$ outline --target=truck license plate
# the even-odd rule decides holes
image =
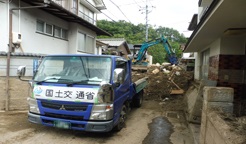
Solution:
[[[69,129],[71,128],[71,123],[67,122],[59,121],[55,121],[54,124],[54,126],[58,128]]]

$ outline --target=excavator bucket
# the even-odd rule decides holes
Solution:
[[[178,63],[177,57],[175,55],[171,55],[170,57],[169,55],[169,60],[171,64],[177,65]]]

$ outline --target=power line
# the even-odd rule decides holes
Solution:
[[[111,12],[107,9],[106,9],[109,13],[117,19],[120,19],[116,16]]]
[[[126,16],[123,12],[119,7],[119,6],[115,4],[112,0],[109,1],[114,4],[120,11],[130,23],[132,22],[126,17]]]
[[[119,7],[130,5],[134,5],[142,3],[147,3],[144,1],[140,1],[142,2],[137,2],[125,4],[119,5]],[[148,0],[151,1],[156,1],[154,0]]]
[[[103,14],[114,22],[117,22],[114,20],[103,12],[101,10],[102,14]]]
[[[141,6],[134,0],[135,4],[139,6],[141,9]]]

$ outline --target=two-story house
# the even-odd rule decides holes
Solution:
[[[246,54],[246,8],[245,10],[246,0],[238,0],[234,1],[230,0],[199,0],[198,5],[198,13],[193,16],[189,29],[194,31],[193,32],[186,45],[184,52],[196,52],[197,54],[195,65],[195,79],[200,80],[209,80],[217,82],[217,86],[228,87],[234,88],[234,113],[238,115],[246,114]]]
[[[106,8],[102,0],[1,0],[0,3],[0,56],[0,90],[2,93],[0,96],[0,110],[5,109],[20,109],[26,107],[26,99],[28,91],[26,83],[20,83],[16,76],[16,70],[19,65],[26,65],[27,69],[26,76],[33,76],[33,69],[36,68],[37,61],[43,56],[49,54],[78,54],[82,53],[95,54],[101,54],[100,47],[96,47],[96,35],[105,35],[110,36],[110,34],[96,26],[97,15],[101,10]]]

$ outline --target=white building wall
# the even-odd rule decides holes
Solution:
[[[1,3],[0,1],[0,51],[7,51],[8,49],[8,4],[6,3]]]
[[[82,53],[77,51],[78,43],[77,37],[77,33],[80,32],[92,36],[96,38],[96,32],[93,31],[85,27],[75,23],[70,23],[54,16],[48,13],[36,8],[32,9],[19,10],[13,10],[13,24],[12,26],[13,32],[20,32],[22,36],[22,40],[21,45],[24,53],[52,54],[71,54]],[[19,0],[13,0],[10,4],[6,3],[0,3],[0,47],[0,51],[8,52],[9,37],[8,36],[9,31],[8,26],[8,8],[15,8],[19,7]],[[64,29],[68,30],[68,40],[65,40],[42,34],[36,32],[36,20],[40,20],[48,23],[49,24],[55,25]],[[32,69],[33,61],[34,57],[29,57],[28,59],[19,57],[11,57],[10,66],[10,76],[16,76],[16,71],[18,66],[23,65],[27,65],[27,76],[32,76]],[[6,76],[6,67],[7,63],[6,56],[2,56],[0,63],[0,76]],[[98,52],[97,51],[96,46],[96,40],[94,43],[94,53]],[[24,3],[21,3],[21,7],[30,6]],[[21,52],[21,49],[15,49],[15,52]]]
[[[26,53],[32,53],[53,54],[64,54],[68,52],[68,42],[69,41],[42,34],[36,32],[36,22],[37,20],[41,20],[48,23],[49,24],[55,25],[68,30],[68,22],[65,21],[58,18],[39,9],[34,9],[21,10],[20,16],[18,15],[18,11],[14,11],[13,16],[13,32],[18,32],[19,30],[22,36],[22,43],[21,43],[23,51]],[[19,16],[20,18],[20,24],[19,21]]]
[[[201,19],[205,12],[212,2],[214,0],[202,0],[201,5],[202,6],[198,7],[198,24],[200,20]]]
[[[227,55],[227,54],[234,55],[241,55],[245,54],[245,43],[246,45],[245,37],[241,36],[224,36],[221,38],[219,38],[205,48],[198,52],[196,58],[197,58],[195,64],[195,73],[194,78],[198,80],[200,79],[201,65],[202,67],[201,60],[202,59],[200,59],[202,55],[201,56],[202,51],[203,51],[209,48],[210,50],[210,57],[222,54]]]
[[[214,41],[211,45],[208,46],[209,49],[210,47],[210,58],[212,56],[219,55],[220,54],[221,44],[221,40],[219,37],[218,39]]]
[[[223,38],[222,36],[221,45],[221,49],[220,53],[223,54],[237,55],[241,55],[245,54],[245,37],[241,36],[224,36]]]
[[[80,25],[76,23],[70,23],[69,26],[70,29],[69,34],[69,41],[68,48],[69,46],[68,53],[71,54],[85,54],[87,53],[79,52],[78,49],[78,32],[88,35],[89,35],[95,38],[94,43],[94,54],[97,54],[96,43],[96,36],[97,36],[95,32]]]
[[[94,0],[86,0],[94,6],[96,6]]]
[[[68,53],[71,54],[77,53],[78,42],[77,39],[78,30],[77,26],[78,27],[76,23],[69,23],[69,28],[68,39],[69,37],[68,42],[69,40],[68,49]]]
[[[204,8],[202,7],[198,7],[198,14],[197,25],[199,23],[202,16],[202,15]]]
[[[201,63],[201,53],[197,52],[194,53],[195,60],[194,75],[194,79],[199,80],[200,78]]]
[[[210,49],[210,56],[218,55],[220,54],[221,40],[219,37],[218,39],[214,41],[214,42],[207,46],[202,49],[201,51],[194,53],[195,61],[194,75],[194,79],[199,80],[201,79],[202,63],[202,59],[201,61],[202,56],[202,52],[208,49]]]
[[[85,34],[89,36],[94,37],[94,47],[93,45],[94,50],[94,54],[96,54],[97,53],[96,48],[96,36],[97,36],[95,32],[89,29],[87,29],[84,27],[80,25],[78,25],[78,32]],[[82,52],[77,52],[80,53]]]
[[[75,23],[70,23],[54,16],[41,10],[37,8],[33,9],[29,9],[19,10],[14,10],[13,13],[13,19],[12,17],[13,22],[12,31],[15,32],[20,32],[22,36],[22,40],[21,45],[24,53],[29,53],[52,54],[64,54],[68,53],[71,54],[78,53],[82,53],[77,51],[77,47],[78,42],[77,37],[77,33],[80,32],[93,37],[96,38],[96,33],[93,31],[85,27]],[[37,19],[48,23],[49,24],[55,25],[64,29],[68,30],[68,40],[65,40],[42,34],[36,32],[36,25]],[[7,52],[8,48],[9,39],[8,38],[8,3],[0,3],[0,7],[1,11],[0,16],[1,23],[0,24],[0,41],[1,39],[0,47],[0,51],[4,51]],[[13,0],[10,4],[10,8],[15,8],[19,7],[19,0]],[[94,43],[94,53],[97,54],[96,45],[96,40]],[[22,2],[20,7],[30,6]],[[16,52],[21,52],[21,49],[16,49]]]

